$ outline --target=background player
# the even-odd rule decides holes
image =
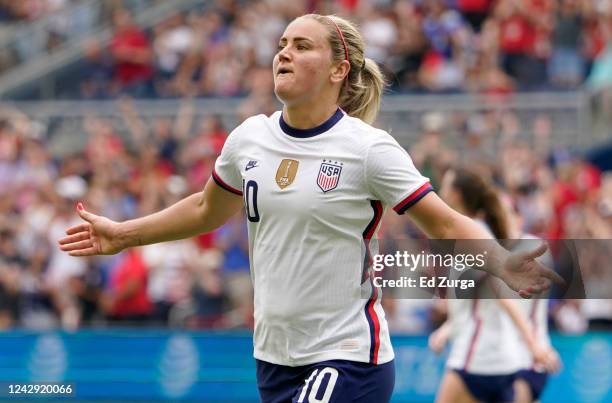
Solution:
[[[393,355],[377,289],[364,280],[362,243],[375,235],[384,206],[391,206],[399,213],[406,212],[432,238],[486,238],[490,235],[470,219],[449,208],[432,192],[427,180],[417,172],[407,154],[388,133],[370,127],[377,114],[384,81],[375,62],[364,58],[364,42],[354,26],[339,18],[308,14],[293,21],[282,36],[273,66],[276,96],[284,103],[283,111],[268,117],[261,115],[250,118],[232,132],[202,193],[190,196],[160,212],[119,224],[78,207],[78,213],[87,222],[67,230],[68,236],[59,242],[73,257],[116,253],[129,247],[189,237],[218,227],[245,205],[249,222],[250,257],[255,294],[255,353],[260,394],[263,401],[343,401],[384,402],[390,398],[394,379]],[[500,247],[491,247],[489,270],[525,296],[544,291],[557,276],[534,260],[545,248],[511,256]],[[360,298],[365,287],[371,297],[365,301]]]
[[[522,367],[517,373],[514,383],[515,395],[515,401],[519,403],[527,403],[539,400],[547,382],[549,373],[556,373],[559,369],[561,364],[558,354],[552,346],[548,332],[548,299],[540,297],[535,299],[512,300],[511,309],[516,310],[515,314],[528,319],[529,329],[532,333],[533,341],[539,345],[545,355],[544,364],[537,363],[527,344],[526,339],[520,334],[516,334],[520,347],[516,353],[521,355]],[[503,244],[511,250],[518,251],[531,248],[542,240],[534,235],[522,233],[522,219],[509,197],[502,197],[502,204],[506,212],[510,239]],[[542,261],[549,267],[553,267],[552,255],[548,252],[538,259]]]
[[[443,378],[437,397],[438,402],[468,402],[473,401],[496,402],[510,402],[515,400],[513,385],[515,375],[524,365],[524,354],[528,354],[546,365],[546,353],[533,336],[531,328],[516,301],[490,298],[461,299],[457,296],[447,300],[448,310],[448,320],[431,334],[429,341],[430,349],[439,354],[442,350],[450,337],[453,341],[447,364],[448,370]],[[478,173],[465,169],[451,169],[444,175],[440,194],[452,207],[465,214],[478,220],[491,231],[497,239],[508,239],[511,234],[506,215],[496,190]],[[476,280],[479,288],[475,296],[479,297],[485,293],[491,283],[485,274]],[[519,328],[519,335],[514,328]]]

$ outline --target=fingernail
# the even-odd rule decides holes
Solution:
[[[80,210],[84,210],[83,204],[80,202],[78,202],[77,205],[77,209]]]

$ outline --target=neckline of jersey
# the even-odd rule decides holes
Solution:
[[[292,127],[284,120],[282,112],[281,112],[279,120],[280,126],[283,132],[291,137],[304,138],[314,137],[315,136],[323,133],[331,129],[344,115],[344,114],[339,107],[334,114],[326,121],[320,125],[313,128],[304,129],[300,129]]]

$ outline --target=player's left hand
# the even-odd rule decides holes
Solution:
[[[514,253],[509,256],[504,264],[499,277],[511,288],[517,292],[524,298],[530,298],[550,288],[553,282],[561,285],[565,282],[557,273],[538,262],[536,258],[542,255],[547,251],[547,247],[546,243],[542,243],[539,247],[533,250],[529,251]]]
[[[558,373],[561,367],[561,362],[557,352],[551,347],[538,346],[531,349],[534,361],[534,368],[540,371],[544,371],[550,374],[554,374]]]

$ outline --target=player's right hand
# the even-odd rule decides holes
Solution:
[[[86,222],[70,228],[66,230],[67,236],[59,240],[60,249],[67,252],[72,256],[110,255],[120,252],[123,248],[118,235],[119,225],[120,224],[105,217],[96,215],[85,210],[82,204],[78,202],[77,207],[78,215]]]
[[[565,283],[564,279],[551,269],[546,267],[535,259],[541,256],[546,252],[548,247],[546,243],[542,243],[539,247],[531,251],[519,252],[511,254],[503,265],[503,269],[498,275],[509,287],[518,292],[519,295],[524,298],[530,298],[550,288],[553,282],[563,286]]]

